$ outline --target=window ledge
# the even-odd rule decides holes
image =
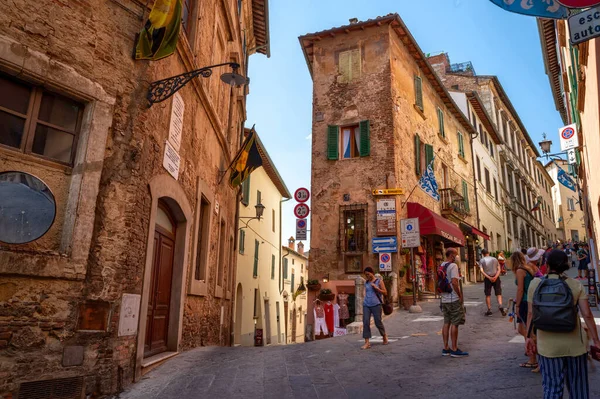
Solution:
[[[427,119],[422,108],[415,104],[413,104],[414,109],[418,112],[421,117],[425,120]]]
[[[449,142],[446,137],[445,137],[440,133],[438,131],[438,136],[441,141],[446,144],[449,144]]]
[[[460,155],[458,155],[458,158],[463,162],[466,164],[468,164],[468,162],[465,158],[464,156]]]

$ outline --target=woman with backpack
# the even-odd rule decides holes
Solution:
[[[549,274],[542,279],[535,279],[530,285],[528,293],[530,299],[527,330],[537,329],[537,339],[527,338],[526,343],[528,354],[537,352],[541,370],[544,399],[562,398],[566,379],[571,399],[589,399],[589,392],[587,362],[587,346],[588,338],[582,328],[579,316],[579,312],[584,320],[594,345],[593,350],[600,347],[600,341],[593,315],[590,308],[585,290],[581,282],[562,274],[569,269],[569,258],[562,250],[553,250],[548,257]]]
[[[384,345],[388,345],[388,339],[382,320],[382,306],[383,304],[382,295],[387,295],[387,290],[382,279],[375,278],[374,271],[372,267],[367,267],[364,269],[365,279],[366,279],[363,305],[363,338],[365,339],[365,343],[360,349],[368,349],[371,347],[370,342],[371,334],[370,323],[372,314],[376,326],[382,336]]]
[[[517,292],[515,301],[515,305],[517,313],[518,332],[526,339],[527,332],[526,328],[528,312],[528,297],[527,295],[529,286],[535,275],[538,272],[537,267],[529,265],[526,260],[525,255],[519,251],[514,251],[510,258],[513,273],[515,274],[515,283],[517,286]],[[520,367],[533,369],[533,370],[537,369],[538,365],[535,353],[529,355],[529,359],[526,363],[521,363]]]

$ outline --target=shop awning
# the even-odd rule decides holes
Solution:
[[[451,222],[427,208],[417,203],[413,203],[409,202],[407,205],[408,218],[418,218],[420,227],[420,235],[437,235],[444,239],[446,246],[464,246],[466,241],[463,234],[457,225]]]
[[[492,237],[475,227],[467,223],[461,221],[460,226],[460,227],[465,234],[472,234],[477,235],[481,237],[486,240],[490,240],[491,238]]]

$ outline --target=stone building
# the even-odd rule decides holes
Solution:
[[[389,15],[361,22],[352,19],[348,25],[305,35],[299,38],[313,82],[312,175],[311,251],[309,277],[320,281],[327,276],[322,286],[335,293],[354,288],[354,279],[359,277],[367,265],[379,270],[379,260],[371,245],[373,237],[401,241],[398,219],[418,217],[421,225],[420,246],[416,248],[415,262],[418,266],[420,291],[424,293],[433,291],[433,271],[442,260],[444,246],[466,246],[464,231],[470,232],[475,221],[472,158],[470,140],[476,133],[439,80],[399,15]],[[434,156],[433,166],[442,199],[438,202],[416,185]],[[407,263],[407,254],[391,251],[392,273],[398,274]],[[377,195],[380,189],[402,189],[403,195]],[[378,199],[380,207],[385,205],[385,220],[377,220]],[[355,320],[360,320],[362,307],[357,298]],[[399,285],[403,291],[408,275],[402,273],[404,280]],[[397,292],[390,292],[395,300]]]
[[[216,68],[212,77],[194,79],[169,100],[149,107],[146,99],[150,82],[226,61],[240,63],[239,73],[246,75],[249,54],[269,54],[267,1],[259,0],[241,2],[184,0],[184,17],[175,54],[159,61],[133,61],[134,42],[149,14],[151,3],[134,0],[111,0],[99,2],[61,2],[44,0],[36,2],[19,1],[3,9],[0,26],[0,178],[3,202],[9,189],[26,191],[20,206],[29,206],[35,199],[46,202],[51,226],[43,236],[46,219],[31,219],[22,223],[35,240],[15,239],[3,228],[0,247],[0,394],[26,399],[34,391],[49,392],[58,385],[76,398],[79,391],[98,396],[114,393],[141,377],[148,368],[186,349],[206,345],[230,345],[232,334],[232,299],[239,190],[230,188],[224,173],[239,148],[245,116],[247,87],[229,87],[218,78],[229,67]],[[166,151],[173,111],[183,114],[181,140],[174,153]]]
[[[558,238],[563,241],[571,240],[576,242],[585,240],[588,238],[585,226],[585,215],[582,207],[579,203],[579,197],[577,192],[568,188],[559,182],[558,177],[559,168],[563,170],[565,173],[569,173],[569,166],[566,160],[554,160],[548,162],[545,167],[552,179],[554,186],[551,193],[553,200],[553,211],[556,216],[556,227],[558,231]]]
[[[305,337],[307,314],[307,298],[308,294],[306,288],[308,277],[308,258],[304,253],[304,245],[301,241],[296,246],[294,237],[289,237],[287,246],[282,246],[283,276],[284,289],[283,291],[286,339],[287,344],[305,342]],[[299,287],[303,287],[301,291],[297,291]]]
[[[279,344],[286,343],[286,332],[283,325],[281,314],[286,314],[284,310],[284,295],[281,261],[281,217],[282,201],[292,197],[261,141],[257,136],[259,150],[262,160],[262,167],[255,169],[243,185],[243,196],[239,206],[239,241],[236,268],[236,280],[234,343],[244,346]],[[262,340],[255,342],[255,331],[261,332]],[[263,206],[262,217],[257,220],[258,209]]]
[[[451,64],[447,53],[429,57],[429,60],[443,84],[449,89],[464,91],[477,92],[485,106],[486,112],[490,115],[503,143],[497,149],[500,160],[499,167],[502,204],[504,209],[504,218],[506,227],[504,248],[511,251],[519,248],[535,246],[540,247],[546,244],[546,240],[542,212],[533,210],[540,194],[544,189],[535,177],[539,153],[508,96],[496,76],[484,75],[477,75],[471,63]]]

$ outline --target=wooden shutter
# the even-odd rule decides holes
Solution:
[[[445,136],[444,115],[442,110],[439,107],[438,110],[438,118],[439,128],[439,132],[442,137],[446,137]]]
[[[339,146],[338,142],[339,138],[339,127],[334,125],[329,125],[327,131],[327,159],[332,160],[338,160],[339,156]]]
[[[259,246],[260,244],[258,240],[255,240],[255,248],[254,259],[253,276],[256,277],[258,276],[258,270],[259,250]]]
[[[415,134],[415,172],[417,176],[421,176],[420,157],[420,146],[421,146],[420,142],[420,138],[418,134]]]
[[[251,175],[248,175],[247,179],[242,183],[242,189],[243,193],[242,196],[242,200],[241,202],[246,206],[248,206],[250,198],[250,181]]]
[[[283,272],[284,276],[282,277],[285,279],[287,279],[288,275],[288,259],[286,258],[284,258],[284,268]]]
[[[293,294],[295,291],[295,286],[294,288],[295,282],[295,274],[292,270],[291,279],[291,293]]]
[[[423,106],[422,87],[422,81],[420,77],[419,76],[415,76],[414,80],[415,86],[415,105],[416,105],[422,110],[423,110]]]
[[[462,188],[464,200],[465,209],[468,211],[470,210],[469,206],[468,187],[467,183],[463,180],[462,183]]]
[[[434,157],[434,153],[433,146],[428,144],[425,144],[425,158],[426,164],[425,162],[426,167],[428,166],[431,161],[433,161]]]
[[[360,146],[359,151],[361,157],[368,156],[370,155],[370,125],[369,120],[359,122],[360,138]]]
[[[274,279],[275,275],[275,255],[272,255],[272,259],[271,272],[271,279]]]
[[[462,157],[464,158],[464,145],[462,133],[459,132],[457,133],[458,137],[458,154]]]

